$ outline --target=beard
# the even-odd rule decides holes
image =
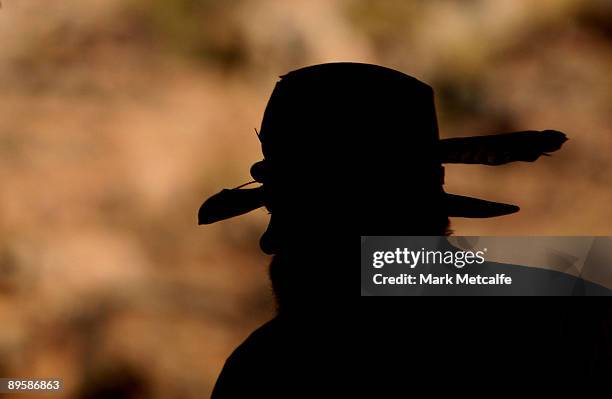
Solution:
[[[272,259],[269,268],[269,275],[275,299],[278,314],[285,314],[287,310],[295,306],[299,278],[298,265],[291,261],[292,257],[285,255],[275,254]]]
[[[299,315],[303,317],[315,311],[319,307],[315,304],[325,297],[321,291],[325,283],[325,271],[336,262],[324,256],[316,258],[308,253],[314,250],[310,249],[305,251],[278,254],[274,255],[271,261],[269,269],[269,275],[276,303],[278,314],[286,316]]]

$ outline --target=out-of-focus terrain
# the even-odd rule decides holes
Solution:
[[[493,220],[453,220],[456,235],[612,235],[612,2],[601,0],[392,1],[388,0],[123,0],[58,1],[4,0],[0,13],[0,355],[0,376],[63,377],[67,389],[61,397],[100,397],[103,388],[116,383],[135,396],[161,398],[199,398],[208,396],[227,354],[255,328],[274,314],[266,270],[268,258],[260,254],[257,243],[268,216],[262,211],[206,228],[196,226],[196,211],[203,200],[220,189],[249,181],[248,166],[261,158],[255,132],[274,83],[282,73],[309,64],[346,60],[376,63],[399,69],[431,84],[436,92],[440,129],[443,137],[548,128],[566,131],[570,139],[563,150],[532,165],[447,167],[446,190],[521,205],[519,214]]]

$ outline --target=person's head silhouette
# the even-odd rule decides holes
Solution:
[[[449,217],[489,217],[509,214],[520,210],[515,206],[444,193],[444,163],[473,163],[497,165],[513,161],[535,161],[540,155],[559,149],[566,139],[564,134],[556,131],[527,131],[499,135],[439,140],[432,87],[401,72],[375,65],[352,63],[333,63],[307,67],[285,74],[276,85],[265,111],[259,136],[265,158],[251,167],[251,174],[260,187],[225,190],[208,199],[199,210],[199,224],[209,224],[265,206],[271,212],[271,221],[260,242],[263,252],[284,256],[298,253],[301,259],[321,245],[333,245],[333,237],[360,235],[444,235],[448,233]]]
[[[446,194],[443,190],[444,176],[443,162],[478,163],[496,165],[518,160],[533,161],[544,153],[557,150],[566,139],[563,133],[553,131],[537,132],[520,132],[501,135],[439,140],[433,96],[431,87],[403,73],[375,65],[352,63],[332,63],[303,68],[284,75],[277,84],[266,109],[259,135],[265,160],[256,163],[251,170],[252,177],[263,185],[259,188],[225,190],[205,202],[199,212],[199,224],[213,223],[266,205],[271,213],[271,223],[261,242],[262,249],[268,253],[277,253],[296,239],[295,230],[307,231],[309,226],[332,229],[336,223],[347,221],[353,227],[358,226],[360,234],[409,235],[440,235],[445,233],[448,216],[479,217],[500,216],[518,211],[519,207]]]

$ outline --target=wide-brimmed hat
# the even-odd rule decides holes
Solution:
[[[243,188],[247,184],[231,189],[225,189],[206,200],[199,210],[198,217],[199,224],[208,224],[243,214],[263,206],[271,208],[270,182],[272,171],[282,169],[294,161],[293,153],[299,152],[306,139],[319,141],[318,146],[308,149],[310,160],[317,163],[317,151],[327,151],[332,142],[340,143],[332,134],[345,134],[345,141],[360,140],[361,151],[379,151],[387,149],[394,158],[401,157],[398,148],[406,148],[405,160],[394,161],[394,167],[410,169],[410,177],[422,185],[431,185],[441,188],[444,183],[444,163],[478,164],[495,166],[517,161],[533,162],[542,155],[558,150],[567,139],[564,133],[555,130],[525,131],[483,136],[439,139],[432,87],[401,72],[375,65],[355,63],[331,63],[311,66],[287,73],[277,83],[265,111],[259,137],[265,159],[254,164],[250,172],[255,182],[263,184],[256,188]],[[510,214],[519,211],[519,206],[442,192],[446,214],[451,217],[483,218]],[[294,137],[291,126],[300,127],[307,123],[312,123],[313,119],[319,124],[333,123],[332,133],[328,129],[326,136]],[[347,108],[350,112],[353,126],[358,123],[368,127],[367,137],[351,137],[349,132],[341,132],[345,125],[339,118],[347,118]],[[327,169],[342,166],[339,159],[337,165],[329,164]],[[347,143],[344,150],[350,152],[352,147]],[[365,156],[362,162],[369,162]],[[340,114],[336,108],[344,110]]]

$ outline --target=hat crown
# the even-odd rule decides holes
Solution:
[[[376,149],[404,154],[412,148],[419,148],[412,155],[426,155],[432,157],[435,145],[438,140],[438,131],[432,90],[430,86],[401,72],[375,65],[355,63],[331,63],[302,68],[284,75],[277,83],[264,113],[260,137],[265,158],[272,158],[284,154],[294,159],[296,154],[309,147],[316,153],[323,155],[326,150],[336,150],[333,146],[337,144],[345,148],[350,147],[357,152],[366,148],[371,151]]]

